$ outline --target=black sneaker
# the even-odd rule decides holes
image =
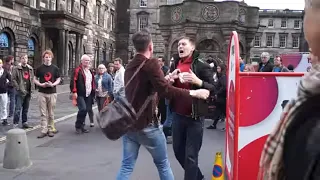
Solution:
[[[76,132],[77,134],[81,134],[82,133],[82,129],[78,128],[76,128]]]
[[[88,130],[84,128],[81,129],[82,133],[89,133],[89,130]]]
[[[213,125],[211,125],[206,128],[208,129],[217,129],[217,127]]]
[[[27,124],[29,123],[23,123],[22,126],[22,128],[26,129],[31,128],[33,127]]]
[[[6,126],[10,125],[7,120],[8,119],[3,119],[2,121],[2,125],[5,126]]]

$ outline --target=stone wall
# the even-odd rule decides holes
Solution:
[[[30,38],[34,40],[35,48],[35,63],[31,65],[37,66],[41,64],[41,52],[48,48],[52,47],[52,41],[50,41],[50,36],[41,25],[40,14],[40,10],[47,10],[49,9],[59,11],[67,11],[67,2],[72,0],[57,0],[57,3],[54,9],[52,4],[50,5],[48,0],[40,0],[36,6],[37,7],[31,7],[28,0],[18,0],[9,5],[0,3],[0,31],[6,33],[9,37],[10,44],[11,46],[9,55],[14,55],[16,60],[19,61],[19,57],[28,52],[28,41]],[[110,17],[111,12],[113,13],[115,19],[115,5],[113,0],[101,0],[100,20],[98,25],[95,23],[96,7],[96,1],[87,1],[87,5],[85,9],[86,13],[85,20],[89,23],[85,28],[83,39],[83,47],[81,47],[81,52],[78,52],[80,58],[84,51],[97,61],[96,64],[105,61],[110,61],[114,57],[115,47],[115,38],[114,29],[110,28],[111,19],[109,18],[107,28],[104,27],[104,15],[106,8],[109,15],[106,17]],[[72,16],[80,18],[80,8],[81,0],[73,0],[73,9]],[[69,41],[72,46],[72,52],[76,53],[76,41],[75,34],[69,34]],[[73,58],[75,62],[79,63],[79,59],[74,59],[78,56],[73,53]],[[53,62],[57,64],[57,58],[56,56]],[[95,53],[95,50],[98,50],[98,57]]]

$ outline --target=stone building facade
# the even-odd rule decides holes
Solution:
[[[260,27],[254,38],[252,42],[251,55],[251,59],[260,59],[261,52],[269,52],[272,57],[280,54],[287,53],[304,52],[308,51],[308,47],[307,43],[304,38],[303,29],[303,20],[304,12],[296,10],[259,10]]]
[[[18,62],[21,55],[28,54],[30,64],[35,67],[39,66],[42,62],[41,54],[46,49],[51,49],[54,54],[53,64],[58,65],[63,76],[69,76],[71,70],[79,64],[81,55],[85,53],[91,55],[93,59],[93,65],[96,67],[98,63],[110,61],[113,58],[115,50],[115,37],[114,33],[115,21],[115,0],[0,0],[0,59],[8,55],[13,55]]]
[[[149,28],[153,34],[153,38],[155,45],[155,56],[165,56],[169,59],[176,48],[177,44],[176,40],[179,36],[186,35],[194,36],[203,57],[210,55],[225,59],[224,53],[225,53],[230,31],[235,30],[240,34],[241,56],[248,61],[252,60],[256,56],[260,56],[261,52],[266,51],[273,55],[290,52],[304,52],[308,50],[308,46],[303,35],[303,11],[281,10],[259,10],[259,8],[247,6],[244,2],[231,1],[223,2],[214,2],[207,0],[139,0],[135,1],[131,1],[118,8],[118,16],[123,15],[121,22],[121,35],[117,39],[117,43],[125,42],[125,45],[119,47],[117,55],[127,59],[131,57],[134,52],[130,37],[137,31],[145,27]],[[267,38],[272,38],[272,46],[267,46]],[[211,14],[213,19],[206,19],[205,14]],[[273,21],[273,26],[268,28],[269,19]],[[287,27],[281,27],[281,23],[284,25]]]
[[[233,1],[223,2],[207,2],[195,0],[141,0],[137,1],[131,1],[127,7],[129,14],[130,22],[127,28],[129,29],[127,38],[129,38],[128,42],[127,55],[123,52],[123,56],[130,57],[134,52],[132,44],[130,41],[131,36],[137,31],[143,28],[147,28],[153,33],[154,48],[154,56],[164,56],[167,60],[171,58],[173,53],[177,53],[177,48],[178,38],[184,35],[191,36],[195,39],[197,47],[200,52],[202,57],[212,56],[224,60],[226,59],[226,53],[231,32],[235,30],[239,33],[240,41],[240,50],[242,55],[245,56],[250,53],[250,46],[254,36],[258,28],[259,19],[258,12],[259,8],[255,7],[251,7],[242,2]],[[119,9],[118,17],[120,12]]]

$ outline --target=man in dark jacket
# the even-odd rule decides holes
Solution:
[[[15,103],[15,99],[16,91],[14,87],[12,82],[8,84],[8,90],[9,104],[9,113],[8,117],[12,117],[14,112]],[[13,65],[14,61],[14,57],[10,55],[8,56],[7,56],[5,60],[5,64],[3,66],[4,69],[12,75]]]
[[[85,120],[87,113],[93,115],[93,113],[92,106],[95,94],[95,86],[94,75],[90,69],[91,58],[87,55],[83,55],[81,58],[81,64],[76,68],[75,69],[72,75],[70,82],[70,91],[72,92],[73,98],[77,99],[77,106],[79,110],[77,115],[77,119],[75,123],[76,133],[79,134],[83,133],[87,133],[90,131],[86,129],[85,128]]]
[[[149,151],[158,170],[160,178],[160,180],[173,180],[174,178],[169,162],[167,153],[166,140],[156,117],[156,95],[153,95],[155,91],[161,97],[169,99],[176,97],[181,99],[185,99],[193,97],[201,99],[206,99],[209,95],[209,91],[204,89],[192,90],[179,89],[171,86],[162,73],[157,59],[152,59],[153,53],[153,44],[150,33],[146,30],[143,30],[133,35],[132,40],[137,53],[130,63],[126,66],[125,77],[125,82],[126,86],[125,91],[125,95],[128,101],[132,106],[138,112],[148,97],[152,97],[153,100],[147,104],[141,115],[138,119],[134,126],[135,131],[131,131],[123,136],[123,158],[121,168],[116,179],[119,180],[128,180],[134,168],[134,166],[138,156],[140,146],[143,145]],[[167,78],[173,79],[177,77],[173,75]],[[132,81],[128,84],[126,83],[133,77]],[[142,63],[144,63],[140,70],[139,68]],[[137,72],[135,76],[133,75]]]
[[[261,55],[261,62],[259,64],[258,72],[272,72],[274,65],[269,61],[270,59],[270,54],[267,52],[263,52]]]
[[[208,113],[208,105],[207,101],[198,99],[187,98],[182,101],[177,97],[172,99],[170,106],[173,113],[172,135],[173,139],[173,147],[175,155],[180,164],[185,169],[185,180],[202,180],[204,177],[198,166],[198,157],[202,144],[204,120],[205,115]],[[178,44],[178,56],[173,57],[175,60],[171,67],[171,72],[178,68],[181,73],[179,74],[180,78],[175,80],[173,85],[180,88],[193,90],[201,88],[207,89],[212,91],[214,88],[213,72],[209,64],[199,58],[199,53],[195,49],[195,43],[190,37],[182,37]]]

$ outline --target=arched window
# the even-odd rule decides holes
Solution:
[[[83,54],[86,54],[85,45],[83,45]]]
[[[0,58],[2,58],[6,56],[11,55],[11,41],[10,37],[6,32],[2,32],[0,35]]]
[[[109,61],[112,62],[113,60],[113,53],[114,51],[113,46],[114,45],[110,44],[109,51]]]
[[[107,46],[105,42],[103,45],[102,56],[103,54],[103,62],[106,66],[107,60]]]
[[[33,38],[29,38],[28,43],[28,63],[32,66],[34,67],[35,63],[35,58],[34,60],[35,56],[35,40]]]

